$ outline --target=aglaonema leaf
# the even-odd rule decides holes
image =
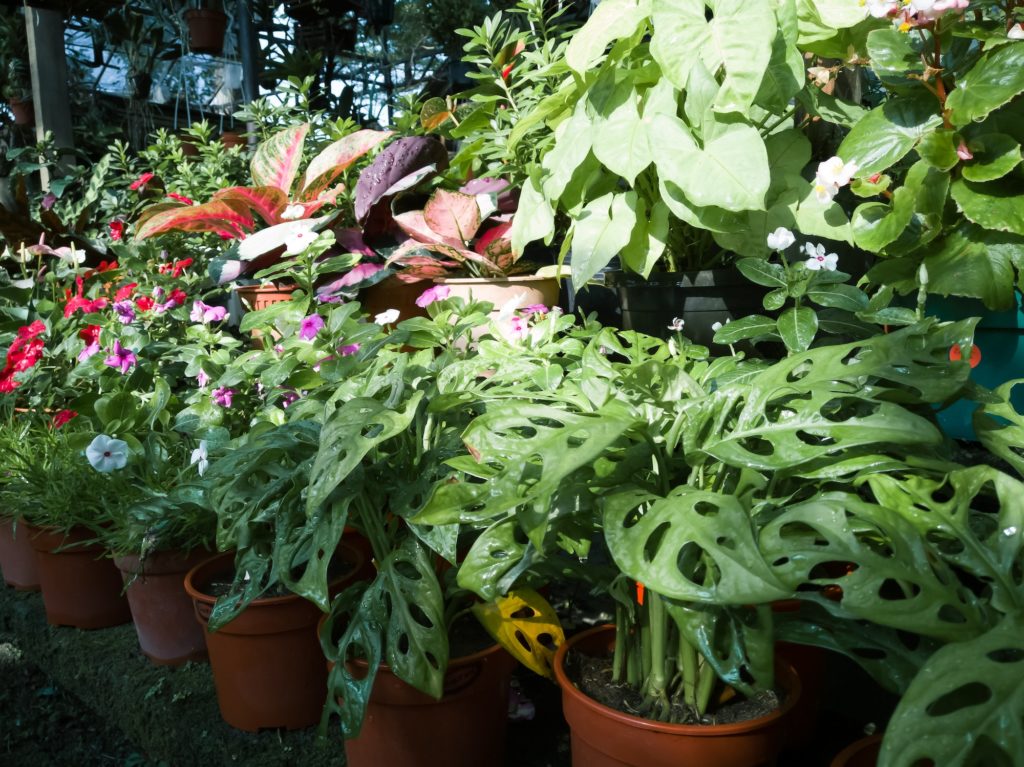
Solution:
[[[251,163],[251,175],[256,185],[274,187],[281,190],[284,194],[290,197],[292,187],[302,160],[304,142],[310,127],[308,122],[283,129],[264,142],[257,148]]]

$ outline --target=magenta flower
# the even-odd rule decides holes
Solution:
[[[98,342],[89,343],[79,354],[78,357],[79,362],[84,362],[100,351],[100,346]]]
[[[130,369],[137,364],[137,356],[129,349],[122,347],[119,340],[115,340],[113,352],[104,359],[104,365],[114,368],[119,368],[122,375],[127,374]]]
[[[224,408],[230,408],[232,404],[232,398],[236,392],[232,389],[227,387],[221,387],[216,389],[212,393],[212,397],[215,403]]]
[[[360,344],[356,343],[342,346],[338,349],[338,353],[342,356],[350,356],[356,354],[360,348]]]
[[[520,340],[524,338],[528,335],[528,327],[526,319],[518,316],[509,317],[508,324],[508,336],[509,340]]]
[[[962,139],[956,149],[956,153],[959,159],[963,161],[967,161],[973,159],[974,155],[973,154],[965,142]]]
[[[196,376],[198,386],[202,389],[206,387],[210,380],[210,376],[206,374],[204,370],[200,369]]]
[[[317,314],[313,314],[303,319],[300,326],[299,337],[302,340],[312,340],[325,325],[323,318]]]
[[[533,304],[525,307],[521,310],[521,314],[525,317],[530,317],[534,315],[546,315],[549,311],[547,306],[543,304]]]
[[[227,318],[227,309],[223,307],[218,307],[207,305],[201,300],[194,301],[190,317],[193,322],[197,322],[205,324],[222,321]]]
[[[114,302],[113,307],[119,321],[124,324],[129,324],[135,320],[135,311],[131,299]]]
[[[435,285],[422,293],[415,301],[417,306],[423,308],[436,301],[445,299],[450,295],[451,291],[449,287],[444,285]]]
[[[300,397],[297,391],[292,390],[290,391],[286,391],[282,396],[280,401],[281,407],[286,409],[290,405],[297,401]]]

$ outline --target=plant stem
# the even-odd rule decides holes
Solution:
[[[647,674],[644,692],[648,698],[653,698],[654,706],[653,717],[661,721],[667,720],[670,710],[667,693],[666,664],[666,654],[668,625],[662,596],[647,589],[647,598],[645,602],[649,607],[649,656],[650,667]]]
[[[682,636],[680,636],[679,645],[679,653],[682,669],[684,700],[687,705],[697,709],[697,686],[699,671],[697,650]]]

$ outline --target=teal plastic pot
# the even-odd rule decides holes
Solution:
[[[973,382],[992,390],[1009,380],[1021,376],[1024,369],[1024,309],[1021,292],[1015,291],[1015,305],[1012,309],[999,312],[990,311],[978,300],[965,298],[929,296],[927,306],[927,312],[944,320],[957,320],[973,317],[981,317],[975,333],[975,345],[981,352],[980,362],[971,372]],[[947,434],[953,438],[973,441],[977,440],[972,423],[972,416],[978,405],[973,401],[962,400],[938,413],[939,422]],[[1024,411],[1024,387],[1016,387],[1011,400],[1016,411]]]

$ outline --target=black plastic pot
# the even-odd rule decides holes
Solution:
[[[693,342],[720,350],[711,342],[714,335],[713,324],[764,312],[762,298],[767,290],[748,281],[737,271],[727,269],[692,272],[656,273],[645,279],[639,275],[623,271],[607,271],[604,276],[606,286],[617,292],[621,308],[622,329],[633,330],[666,339],[673,333],[669,328],[675,318],[684,320],[684,335]]]

